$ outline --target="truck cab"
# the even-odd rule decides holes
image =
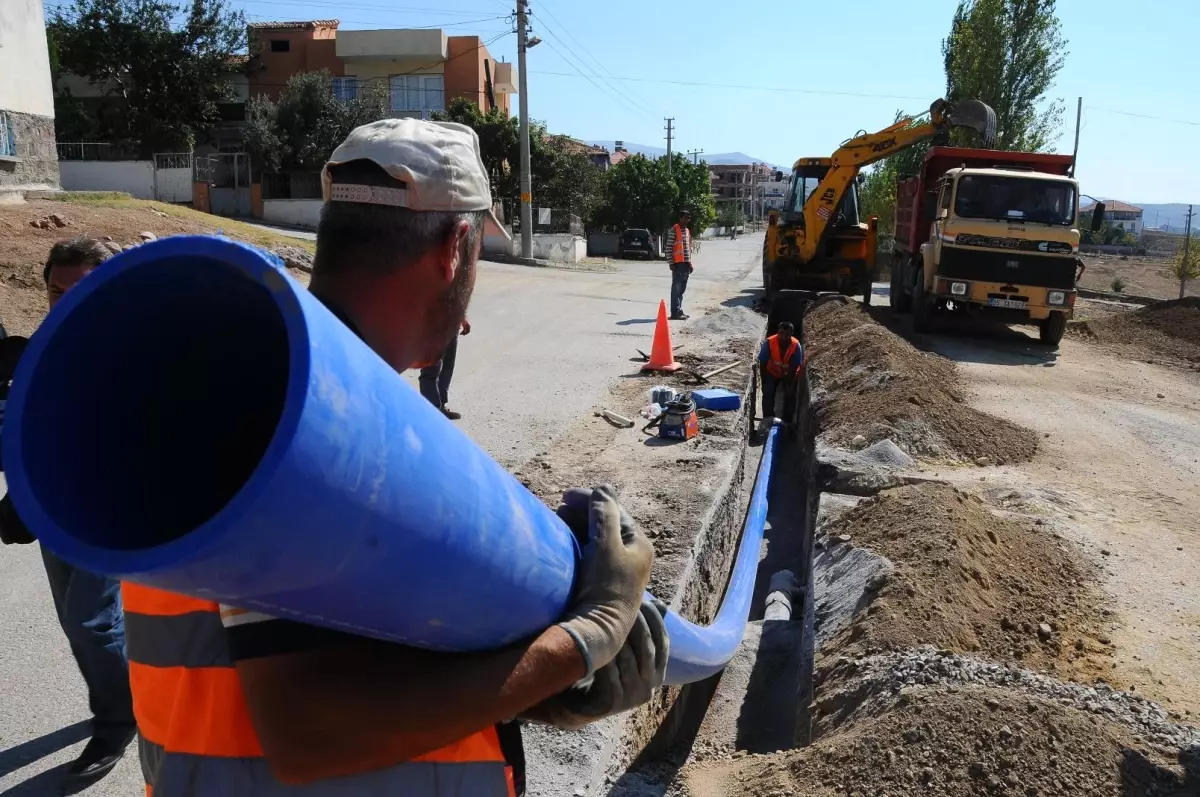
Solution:
[[[948,312],[1038,326],[1041,341],[1057,346],[1073,312],[1077,280],[1083,269],[1077,255],[1080,240],[1078,183],[1068,174],[1070,157],[1019,153],[988,153],[989,165],[977,166],[968,163],[944,169],[935,163],[915,184],[911,180],[899,185],[897,207],[897,242],[892,274],[893,308],[901,312],[911,310],[916,331],[928,330],[938,315]],[[923,219],[928,221],[927,233],[912,230]],[[1028,158],[1057,160],[1042,165]],[[1052,165],[1056,171],[1039,171],[1038,166]]]

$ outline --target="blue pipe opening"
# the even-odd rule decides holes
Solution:
[[[63,298],[28,343],[10,393],[2,450],[13,500],[26,525],[53,551],[81,567],[172,591],[360,634],[440,650],[471,651],[498,647],[539,632],[558,619],[570,600],[579,543],[559,518],[448,421],[267,255],[250,247],[216,237],[183,236],[152,242],[111,259]],[[701,629],[672,613],[667,620],[673,644],[667,682],[684,684],[718,672],[737,650],[747,616],[761,542],[776,431],[768,439],[729,588],[713,626]]]

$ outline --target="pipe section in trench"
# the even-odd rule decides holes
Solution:
[[[251,247],[216,236],[179,236],[148,243],[108,260],[61,300],[31,339],[14,376],[2,438],[9,488],[19,515],[45,546],[80,567],[150,586],[352,633],[438,650],[471,651],[496,648],[540,632],[554,623],[570,602],[580,543],[556,515],[430,405],[316,298],[286,274],[277,258]],[[672,613],[666,619],[672,643],[667,682],[677,684],[700,680],[722,669],[738,648],[747,618],[766,513],[767,487],[778,434],[771,429],[730,583],[713,625],[701,628]]]

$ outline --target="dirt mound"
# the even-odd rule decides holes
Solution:
[[[310,244],[244,223],[199,212],[183,207],[137,200],[121,195],[99,196],[68,201],[34,200],[22,203],[0,206],[0,322],[9,334],[30,335],[42,321],[47,309],[42,271],[48,251],[59,240],[77,237],[109,238],[121,247],[146,241],[144,234],[159,238],[180,234],[221,232],[227,236],[268,248],[288,246],[290,258],[285,258],[293,276],[306,283],[309,276],[297,268]]]
[[[824,439],[833,444],[845,443],[862,434],[869,444],[888,437],[912,455],[973,461],[986,456],[994,465],[1029,460],[1037,450],[1037,436],[1032,431],[967,406],[955,365],[948,359],[920,351],[869,317],[857,304],[826,304],[814,310],[805,320],[810,365],[818,377],[816,383],[826,394],[818,397],[818,412]]]
[[[1188,297],[1156,303],[1133,311],[1121,311],[1073,324],[1070,329],[1074,334],[1110,346],[1126,349],[1129,354],[1139,357],[1160,356],[1200,365],[1200,297]]]
[[[850,544],[888,558],[895,569],[872,583],[873,596],[865,611],[861,611],[823,648],[826,658],[929,644],[956,652],[980,652],[993,659],[1014,660],[1053,671],[1084,672],[1093,676],[1110,668],[1108,637],[1103,634],[1095,607],[1100,599],[1087,585],[1091,569],[1072,553],[1066,541],[1055,538],[1044,526],[998,517],[980,499],[946,485],[929,483],[886,491],[843,514],[828,527],[825,545],[838,545],[848,535]]]
[[[888,795],[892,797],[995,794],[1036,797],[1092,795],[1197,794],[1200,770],[1173,765],[1163,752],[1152,750],[1123,728],[1096,715],[1041,699],[984,687],[912,689],[875,699],[869,715],[805,749],[690,767],[683,774],[691,797],[714,797],[734,794],[750,797]]]

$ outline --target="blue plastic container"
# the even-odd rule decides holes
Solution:
[[[459,431],[312,296],[259,251],[224,239],[190,236],[154,241],[113,258],[66,295],[31,339],[15,377],[2,440],[9,487],[23,520],[50,549],[80,566],[153,586],[331,627],[435,649],[490,649],[543,630],[558,618],[568,603],[579,546],[559,518]]]
[[[738,394],[723,388],[712,388],[700,390],[693,390],[691,394],[698,408],[707,409],[715,411],[728,411],[740,409],[741,405],[741,400]]]

